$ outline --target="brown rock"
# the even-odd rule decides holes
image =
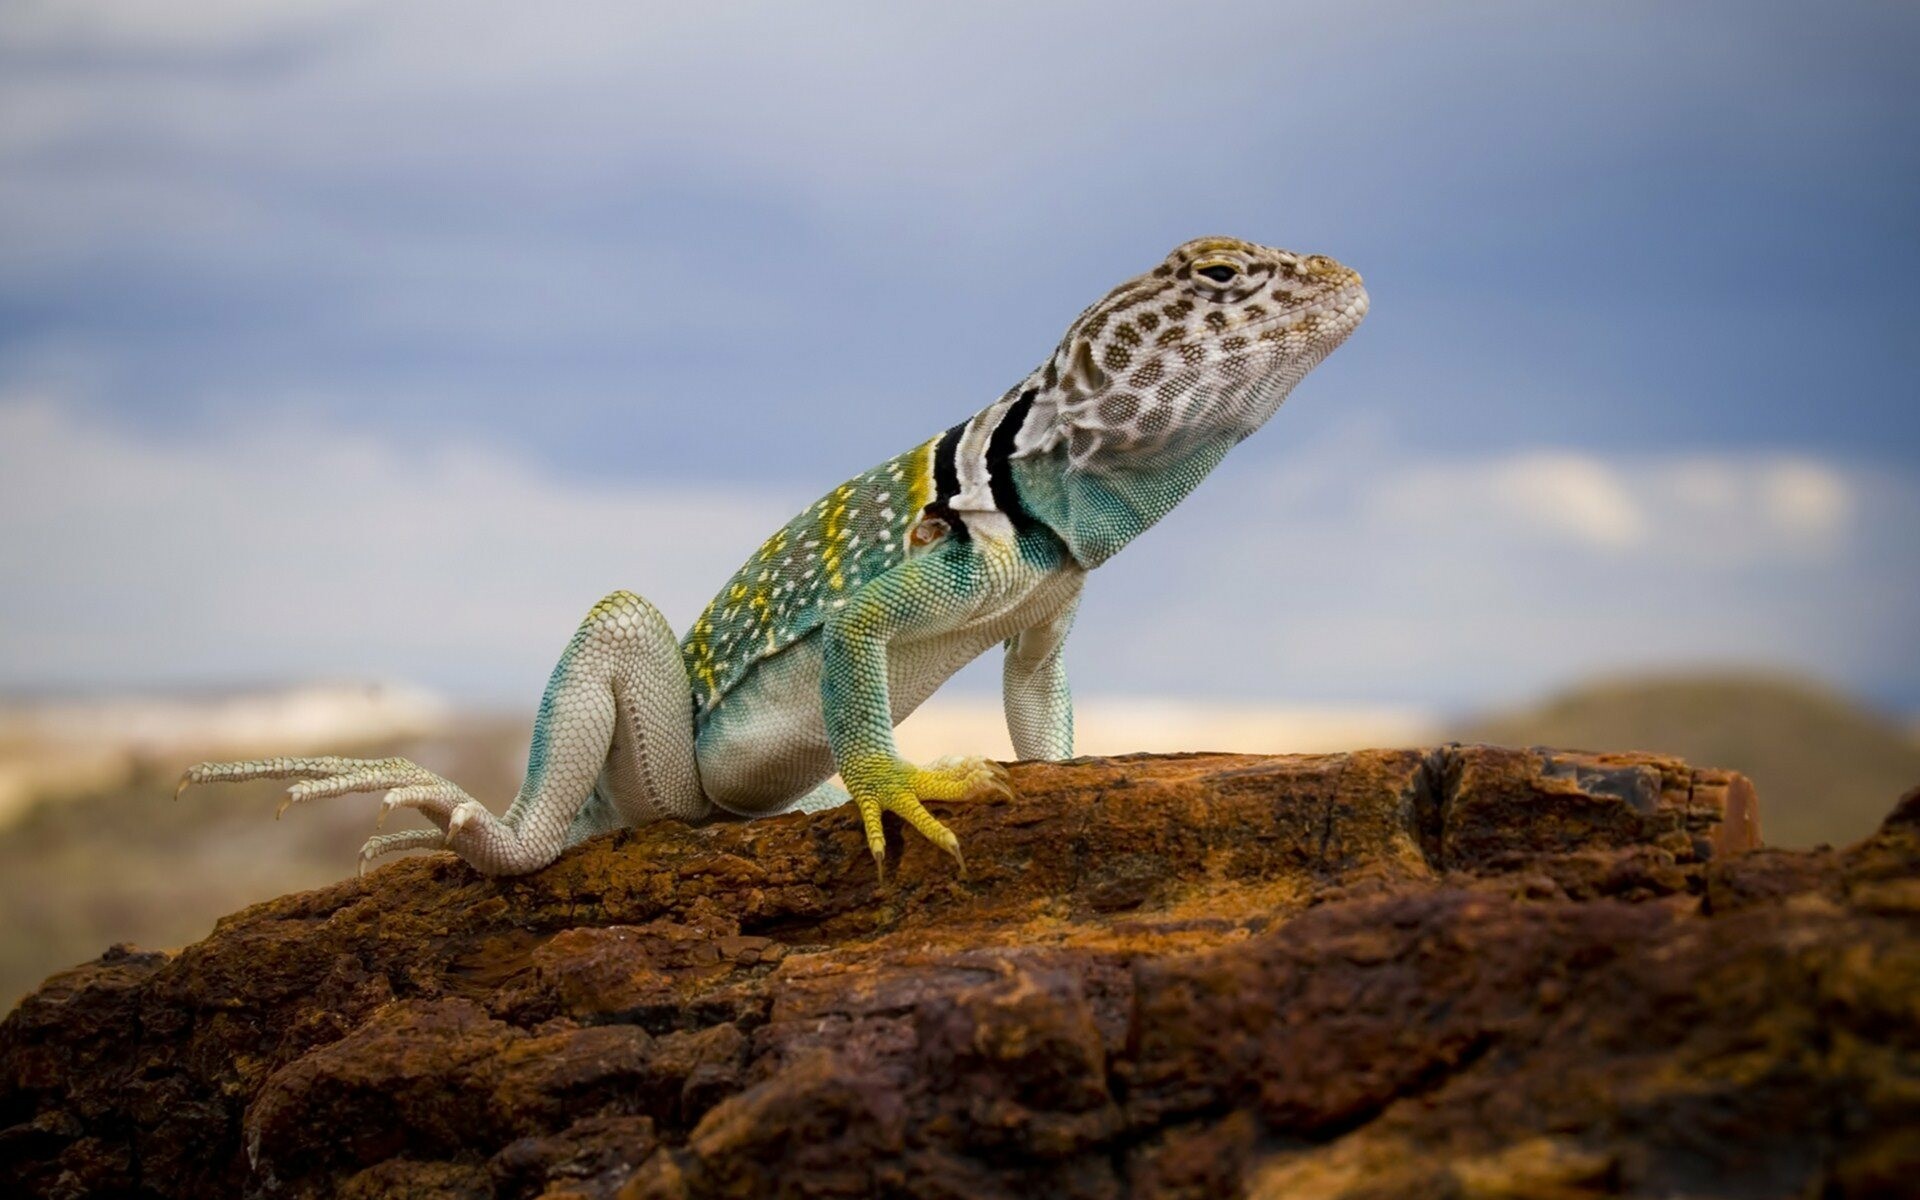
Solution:
[[[120,949],[51,979],[0,1024],[0,1191],[10,1195],[295,1196],[1300,1196],[1897,1195],[1920,1166],[1920,791],[1870,841],[1846,851],[1757,851],[1757,805],[1743,778],[1658,757],[1470,747],[1277,758],[1192,754],[1015,766],[1018,800],[941,807],[967,847],[972,879],[894,822],[888,884],[877,883],[855,815],[845,811],[691,830],[671,825],[597,838],[533,877],[489,882],[444,855],[243,911],[175,955]]]
[[[644,1117],[592,1117],[576,1122],[557,1135],[526,1137],[511,1143],[493,1157],[490,1166],[496,1191],[504,1197],[547,1196],[611,1197],[648,1159],[658,1144],[651,1119]]]

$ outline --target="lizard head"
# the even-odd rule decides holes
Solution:
[[[1117,287],[1077,317],[1053,355],[1030,380],[1036,387],[1035,408],[1051,418],[1032,423],[1023,454],[1064,444],[1073,467],[1088,470],[1137,468],[1206,440],[1245,438],[1269,418],[1294,385],[1346,338],[1366,315],[1369,300],[1358,273],[1327,257],[1300,254],[1223,236],[1186,241],[1150,271]]]

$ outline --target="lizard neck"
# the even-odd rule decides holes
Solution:
[[[1010,464],[1019,499],[1026,512],[1053,530],[1079,565],[1089,570],[1100,565],[1181,502],[1240,439],[1236,435],[1196,440],[1179,455],[1159,459],[1151,471],[1089,471],[1073,467],[1065,444],[1046,452],[1015,459]]]

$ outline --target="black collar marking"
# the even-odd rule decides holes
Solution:
[[[947,430],[941,437],[934,453],[934,473],[935,495],[923,511],[923,517],[939,518],[948,525],[949,536],[962,541],[970,539],[970,532],[951,507],[951,501],[959,492],[957,453],[959,443],[968,423],[964,421]]]
[[[1017,530],[1024,531],[1032,529],[1039,523],[1024,506],[1012,479],[1009,463],[1016,447],[1016,439],[1032,406],[1037,392],[1030,389],[1022,394],[1009,408],[991,436],[986,456],[991,496],[995,506],[1008,517]]]

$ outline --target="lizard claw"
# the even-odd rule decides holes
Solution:
[[[450,839],[462,829],[475,815],[475,809],[479,806],[469,803],[463,803],[456,807],[449,816],[446,836]]]
[[[415,808],[443,827],[448,837],[484,811],[483,807],[456,786],[436,778],[431,782],[411,782],[393,788],[386,793],[377,822],[377,828],[393,810],[400,808]]]
[[[885,844],[881,817],[884,812],[893,811],[954,860],[961,878],[967,878],[966,863],[956,835],[925,809],[924,800],[965,800],[989,791],[1010,798],[1013,794],[1004,767],[981,758],[945,759],[921,769],[896,759],[876,758],[842,773],[858,806],[869,847],[882,883],[885,879]]]

